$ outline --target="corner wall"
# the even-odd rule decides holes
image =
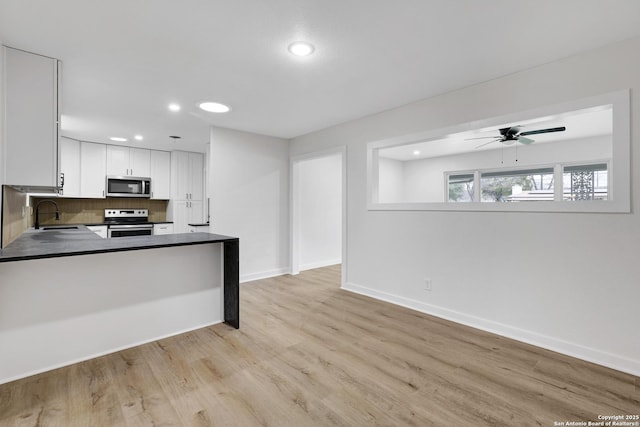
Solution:
[[[211,127],[209,170],[209,189],[211,212],[211,221],[210,232],[239,237],[240,241],[240,281],[244,282],[286,273],[290,271],[289,260],[289,140],[227,129]]]
[[[296,138],[292,141],[291,154],[298,155],[345,144],[348,150],[347,289],[362,293],[631,373],[640,376],[640,331],[637,327],[640,267],[640,235],[639,198],[632,197],[632,214],[604,214],[401,211],[367,211],[366,146],[368,142],[437,129],[631,88],[631,148],[632,196],[640,187],[640,143],[638,135],[640,128],[640,39],[633,39],[446,94]],[[432,291],[424,291],[424,278],[432,279]]]
[[[1,39],[0,41],[0,189],[5,182],[5,147],[4,142],[5,136],[4,115],[5,117],[4,108],[5,101],[4,98],[4,87],[5,83],[4,70],[4,50]],[[3,212],[3,197],[0,195],[0,213]],[[0,228],[0,241],[4,241],[4,238],[1,225]],[[0,218],[0,223],[2,222]]]

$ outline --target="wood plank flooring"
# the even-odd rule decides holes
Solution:
[[[640,414],[640,382],[639,378],[338,289],[341,269],[336,266],[241,285],[241,327],[238,331],[223,323],[0,386],[0,426],[406,426],[554,426],[554,422],[597,421],[598,415]]]

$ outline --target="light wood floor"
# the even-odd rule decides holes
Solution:
[[[338,289],[340,267],[330,267],[241,285],[241,330],[220,324],[0,386],[0,426],[331,426],[431,426],[504,426],[554,425],[554,421],[597,421],[597,415],[640,414],[640,379],[635,377]]]

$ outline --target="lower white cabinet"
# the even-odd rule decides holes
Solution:
[[[101,237],[104,238],[108,238],[107,227],[106,225],[99,225],[97,226],[87,226],[87,228],[97,234]]]
[[[160,224],[154,224],[153,234],[156,235],[160,235],[173,234],[174,232],[174,225],[170,223],[162,223]]]

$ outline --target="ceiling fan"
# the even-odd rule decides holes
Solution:
[[[565,131],[567,127],[558,127],[520,132],[520,126],[513,126],[499,129],[500,135],[484,137],[472,138],[466,139],[469,140],[484,139],[491,138],[492,141],[481,144],[475,147],[476,149],[495,142],[500,142],[506,145],[511,145],[518,142],[527,145],[536,141],[525,136],[530,135]]]

